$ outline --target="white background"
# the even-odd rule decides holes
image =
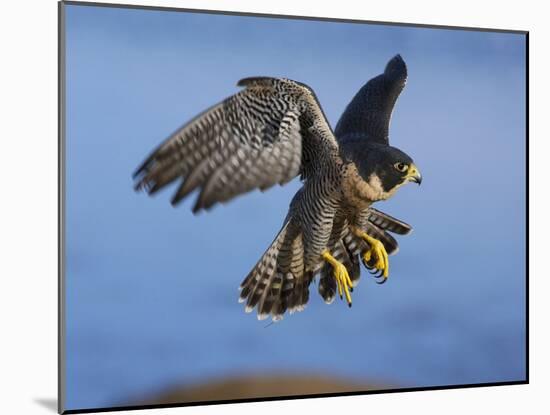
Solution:
[[[55,0],[3,1],[0,17],[0,182],[0,312],[2,340],[0,344],[1,413],[52,414],[57,391],[57,5]],[[549,50],[548,14],[540,1],[479,1],[464,0],[452,2],[417,0],[400,0],[369,2],[346,0],[333,2],[278,0],[234,0],[124,1],[118,2],[180,7],[417,23],[530,30],[530,174],[531,178],[530,219],[530,300],[531,327],[530,348],[530,385],[318,399],[140,411],[139,413],[192,414],[240,414],[294,412],[333,412],[345,410],[346,415],[369,413],[388,413],[457,414],[486,412],[503,414],[534,411],[548,406],[549,371],[548,366],[550,351],[547,322],[549,286],[545,267],[545,236],[550,228],[545,213],[549,211],[547,194],[550,169],[548,121],[550,117],[545,98],[548,94]],[[502,180],[506,180],[506,166],[502,166]]]

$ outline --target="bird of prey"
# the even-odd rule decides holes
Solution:
[[[312,89],[303,83],[283,78],[253,77],[243,79],[237,83],[243,89],[203,112],[175,132],[152,153],[134,173],[135,187],[152,194],[181,178],[181,183],[171,201],[174,206],[196,189],[200,192],[192,211],[210,208],[254,189],[264,191],[276,184],[283,185],[299,175],[303,184],[291,201],[288,213],[278,234],[240,286],[240,302],[245,302],[245,311],[249,312],[256,308],[259,320],[271,316],[274,321],[280,320],[286,311],[302,311],[308,301],[310,283],[319,274],[318,291],[326,303],[332,303],[337,293],[351,306],[351,293],[360,276],[360,261],[383,282],[389,275],[388,255],[397,252],[398,244],[389,232],[406,235],[412,228],[407,224],[373,208],[373,203],[390,198],[400,186],[409,182],[421,183],[422,176],[410,156],[389,144],[388,134],[391,115],[396,101],[406,83],[407,69],[404,60],[398,54],[388,62],[383,73],[368,81],[350,102],[333,132]]]

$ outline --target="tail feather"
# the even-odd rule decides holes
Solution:
[[[268,283],[275,272],[277,255],[286,235],[288,226],[288,222],[286,222],[275,239],[265,252],[257,263],[240,285],[241,293],[240,291],[239,302],[246,302],[245,312],[251,312],[257,304],[267,288]]]
[[[287,310],[288,305],[287,304],[287,300],[283,298],[281,298],[281,300],[275,304],[274,303],[273,309],[272,318],[274,322],[279,321],[282,319],[284,314]]]
[[[253,310],[259,302],[263,295],[270,288],[269,286],[271,279],[275,272],[275,265],[276,258],[274,254],[277,249],[277,244],[275,243],[270,250],[264,255],[260,266],[255,274],[255,276],[251,283],[253,287],[248,295],[245,311],[249,312]],[[242,292],[241,297],[242,299]]]
[[[303,311],[305,308],[309,299],[309,285],[312,279],[310,273],[306,273],[298,282],[289,300],[289,307],[288,307],[290,314],[291,314],[297,311]]]
[[[268,317],[271,312],[272,308],[275,303],[280,297],[283,279],[283,275],[279,272],[275,272],[269,280],[266,285],[266,287],[258,304],[258,319],[263,319]]]
[[[287,301],[288,301],[288,310],[290,314],[292,314],[297,310],[298,304],[298,296],[301,295],[302,286],[302,282],[300,280],[295,286],[294,290],[293,291],[290,295]]]
[[[289,305],[289,301],[295,286],[295,278],[293,274],[289,272],[284,276],[280,294],[279,300],[273,304],[272,311],[273,321],[278,321],[282,319],[284,314],[287,310]]]
[[[304,274],[303,247],[301,236],[296,227],[291,222],[287,221],[269,248],[241,284],[239,302],[246,302],[245,312],[250,312],[257,307],[258,319],[262,320],[271,315],[274,321],[282,319],[283,315],[287,310],[291,312],[302,310],[309,299],[309,291],[308,287],[311,280],[309,276]]]

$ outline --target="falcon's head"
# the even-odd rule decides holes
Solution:
[[[395,147],[378,145],[371,143],[367,145],[359,140],[346,157],[348,163],[347,174],[348,178],[347,195],[355,200],[359,199],[364,202],[374,202],[387,199],[395,193],[399,187],[409,182],[420,184],[422,177],[418,168],[410,156]],[[349,145],[343,145],[349,149]]]
[[[420,172],[410,156],[395,147],[387,146],[381,146],[368,151],[366,157],[358,161],[357,166],[359,175],[366,183],[381,195],[381,199],[386,199],[394,194],[399,187],[409,182],[420,184],[422,180]]]

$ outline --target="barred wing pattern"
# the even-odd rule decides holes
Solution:
[[[369,222],[373,225],[377,227],[382,230],[387,231],[401,235],[408,235],[412,230],[412,226],[386,213],[380,211],[370,206],[364,214]]]
[[[387,63],[384,73],[370,80],[359,90],[342,115],[335,129],[335,133],[339,140],[352,136],[359,136],[373,142],[389,145],[389,126],[392,112],[398,97],[406,84],[407,76],[407,67],[400,55],[397,55]]]
[[[204,112],[178,130],[156,149],[135,172],[136,189],[143,189],[152,194],[179,178],[184,179],[171,201],[176,204],[196,189],[201,189],[193,210],[208,209],[217,203],[227,201],[236,196],[258,188],[263,191],[276,184],[283,185],[300,174],[304,180],[334,161],[338,147],[332,131],[312,90],[304,84],[285,79],[260,77],[242,79],[237,85],[247,87]]]

